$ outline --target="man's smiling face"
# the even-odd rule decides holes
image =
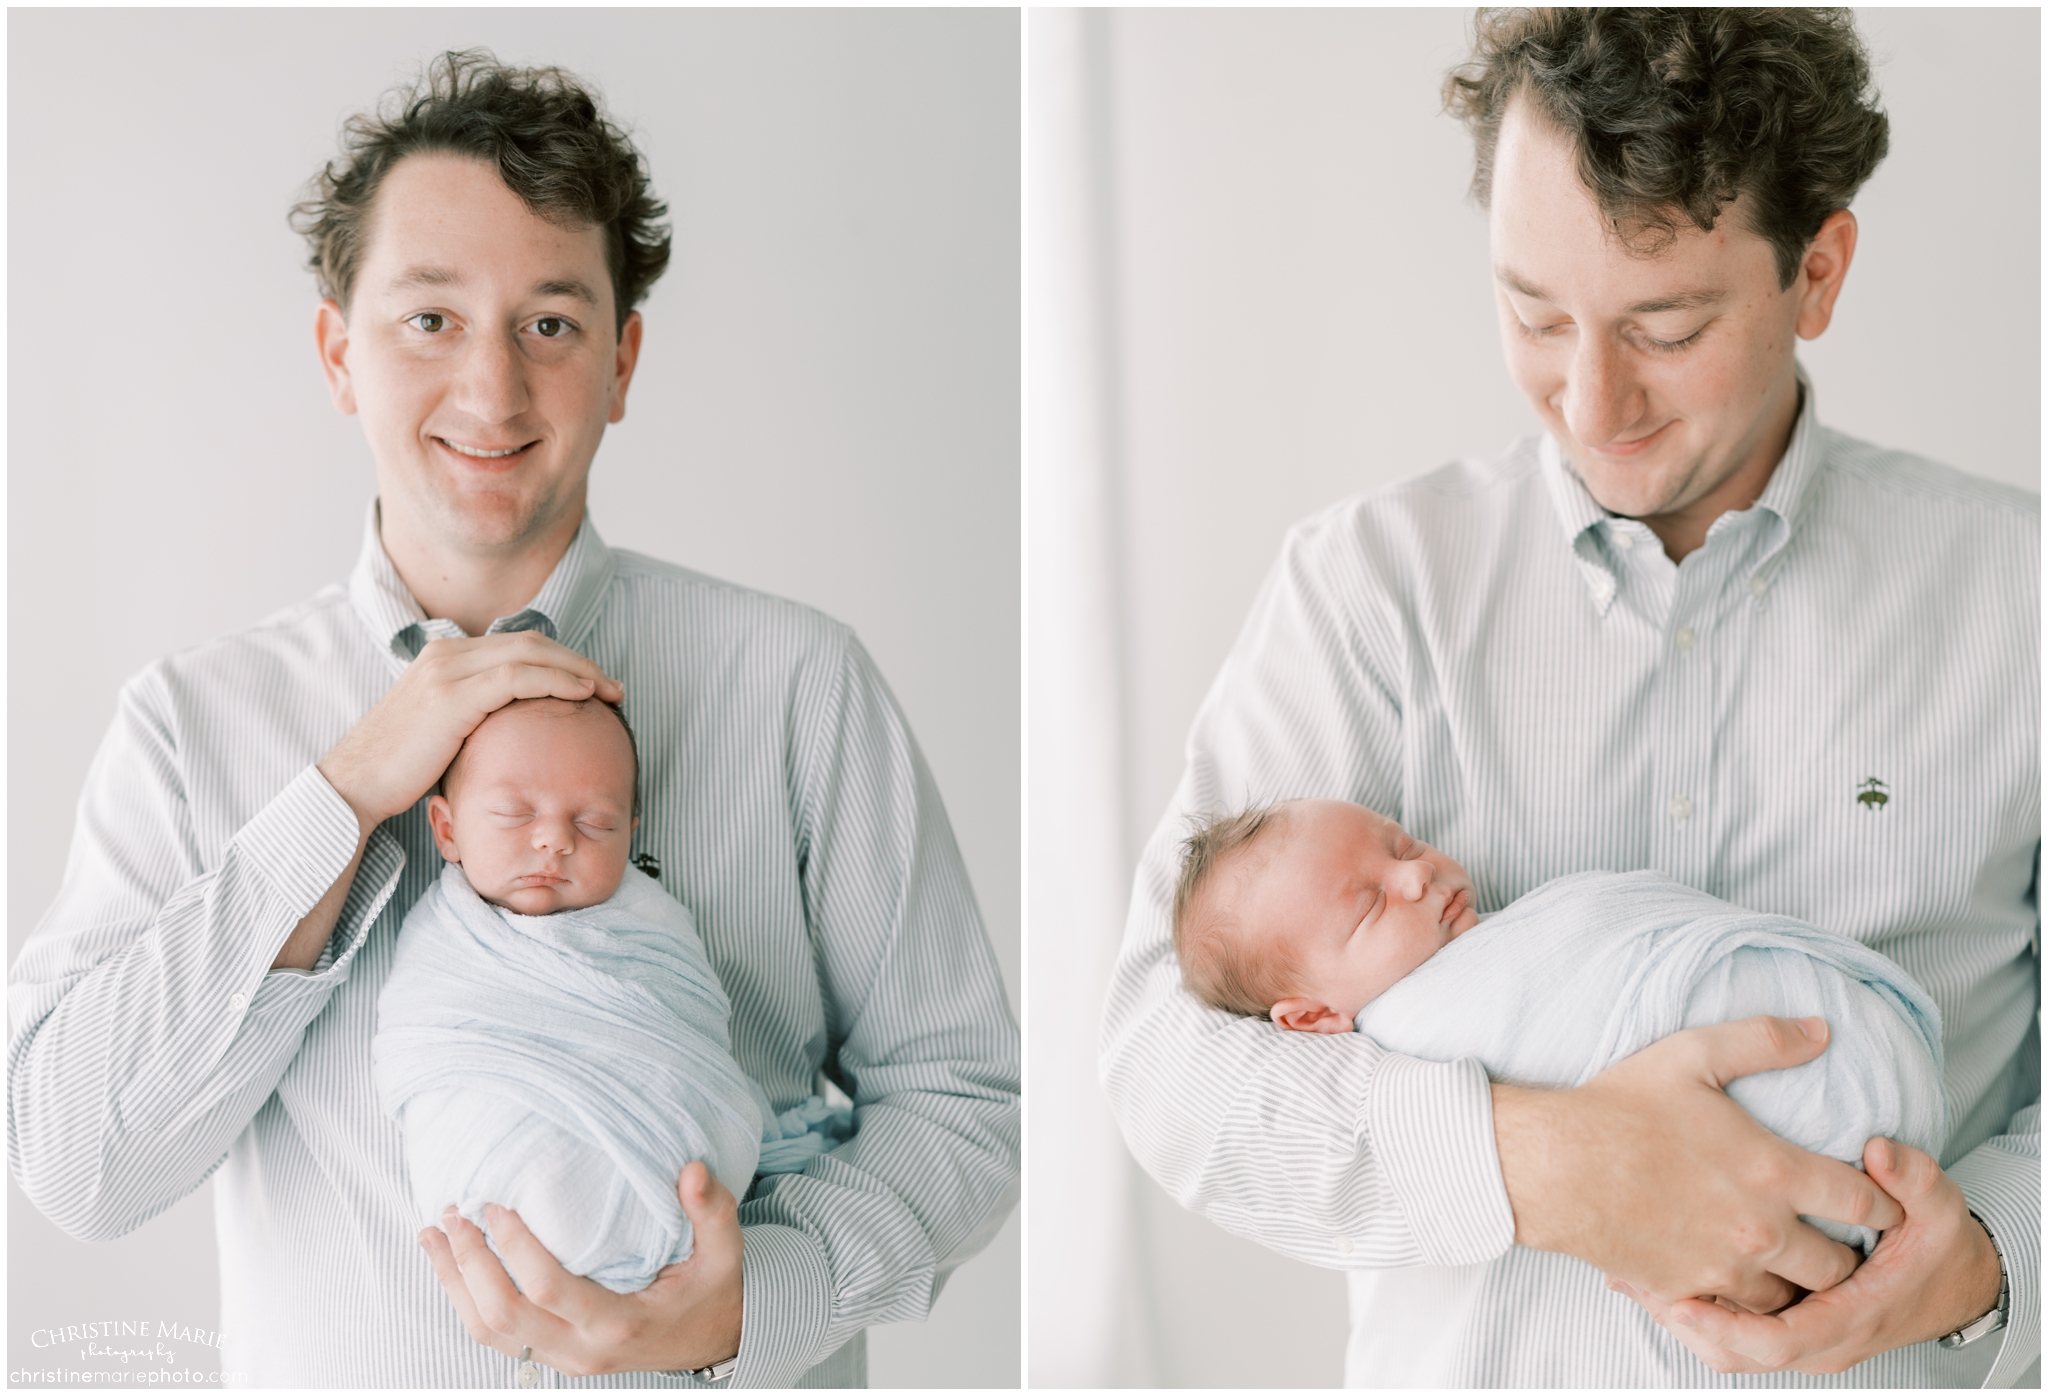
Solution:
[[[1781,290],[1772,245],[1747,227],[1740,199],[1726,206],[1710,233],[1685,224],[1651,256],[1624,246],[1578,175],[1572,140],[1517,99],[1503,121],[1495,158],[1489,215],[1496,290],[1509,373],[1564,450],[1594,499],[1610,512],[1646,521],[1677,557],[1697,546],[1715,517],[1751,505],[1783,452],[1797,408],[1794,341],[1824,330],[1854,243],[1854,220],[1844,211],[1830,216],[1790,287]]]
[[[473,554],[510,555],[573,529],[582,517],[588,471],[607,424],[621,419],[641,329],[636,312],[619,335],[601,228],[557,225],[532,213],[488,163],[457,155],[421,154],[397,162],[378,189],[347,314],[328,303],[322,314],[323,354],[337,408],[359,414],[376,462],[385,526]]]

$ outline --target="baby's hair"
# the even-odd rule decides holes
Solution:
[[[1194,819],[1190,834],[1181,842],[1181,866],[1175,888],[1172,911],[1173,939],[1187,989],[1208,1005],[1242,1016],[1265,1018],[1273,1004],[1289,996],[1302,971],[1293,947],[1281,941],[1265,946],[1246,946],[1243,925],[1197,905],[1224,860],[1246,848],[1284,812],[1284,802],[1266,802],[1232,813]]]
[[[487,717],[527,702],[546,701],[561,701],[580,708],[595,704],[609,711],[618,721],[627,736],[632,763],[633,778],[630,817],[637,818],[640,802],[640,763],[635,736],[620,704],[615,704],[593,697],[581,700],[555,699],[517,699]],[[447,798],[447,781],[467,746],[467,738],[435,784],[432,792]]]

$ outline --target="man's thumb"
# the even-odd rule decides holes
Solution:
[[[1818,1017],[1799,1019],[1759,1016],[1716,1025],[1702,1030],[1706,1039],[1704,1067],[1716,1086],[1724,1087],[1729,1081],[1750,1074],[1793,1067],[1814,1059],[1825,1049],[1830,1036],[1826,1021]]]

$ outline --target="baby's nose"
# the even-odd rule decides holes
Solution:
[[[1434,875],[1434,867],[1425,861],[1417,859],[1397,863],[1389,881],[1389,887],[1410,901],[1420,900],[1425,894]]]

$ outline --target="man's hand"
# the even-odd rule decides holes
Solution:
[[[1759,1373],[1791,1369],[1810,1374],[1837,1374],[1873,1355],[1947,1334],[1988,1313],[1997,1301],[2001,1274],[1996,1251],[1982,1227],[1970,1216],[1960,1190],[1928,1154],[1879,1137],[1868,1142],[1863,1159],[1870,1176],[1904,1207],[1904,1220],[1886,1231],[1868,1260],[1847,1279],[1772,1316],[1744,1313],[1693,1298],[1667,1303],[1610,1278],[1610,1286],[1635,1299],[1709,1366],[1722,1373]]]
[[[451,1211],[443,1220],[449,1234],[429,1226],[418,1237],[473,1340],[511,1357],[530,1347],[532,1359],[572,1377],[620,1372],[695,1370],[736,1356],[742,1331],[742,1235],[735,1198],[699,1161],[683,1169],[677,1195],[694,1228],[694,1248],[689,1260],[664,1268],[644,1290],[623,1296],[562,1269],[512,1212],[492,1206],[486,1210],[505,1262],[502,1266],[480,1230]]]
[[[1639,1292],[1666,1301],[1716,1295],[1754,1313],[1774,1312],[1797,1297],[1794,1289],[1825,1290],[1850,1276],[1860,1257],[1798,1219],[1802,1213],[1886,1231],[1906,1215],[1894,1199],[1855,1168],[1802,1150],[1765,1130],[1721,1089],[1742,1075],[1799,1065],[1825,1050],[1825,1022],[1758,1017],[1673,1033],[1569,1091],[1493,1087],[1496,1141],[1519,1244],[1578,1256]]]
[[[492,712],[519,698],[555,697],[576,701],[594,696],[616,704],[624,690],[589,659],[533,631],[469,638],[432,640],[386,694],[318,764],[322,774],[357,814],[365,837],[379,823],[413,806],[444,772],[469,734]]]

